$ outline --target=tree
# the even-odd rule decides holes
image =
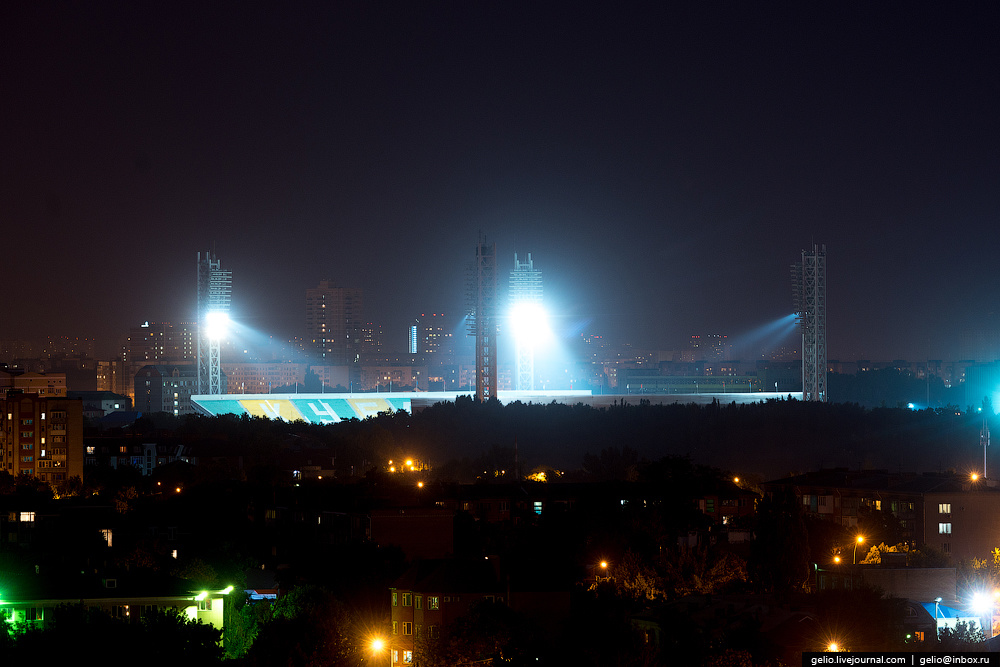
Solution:
[[[357,643],[353,640],[355,623],[351,611],[324,588],[306,585],[293,588],[274,605],[269,620],[262,626],[246,656],[247,664],[260,666],[279,664],[295,667],[331,667],[348,664],[356,657]]]
[[[986,639],[982,629],[974,622],[959,621],[954,628],[946,627],[940,628],[938,634],[939,650],[946,651],[960,651],[981,650]]]

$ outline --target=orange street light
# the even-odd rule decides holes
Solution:
[[[388,649],[388,643],[380,637],[375,637],[371,642],[370,647],[374,655],[377,655],[381,653],[383,649]],[[386,650],[389,655],[389,659],[390,665],[392,659],[391,655],[391,651]]]
[[[857,564],[856,558],[857,546],[863,543],[865,538],[859,534],[856,538],[854,549],[854,564]]]

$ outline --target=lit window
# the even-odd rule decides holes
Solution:
[[[952,533],[952,524],[949,522],[942,522],[938,524],[939,528],[939,534],[943,535]]]
[[[408,664],[412,663],[412,658],[413,652],[409,650],[403,650],[403,663]]]
[[[20,512],[20,522],[35,522],[35,512]]]
[[[402,606],[412,606],[412,593],[402,593]]]
[[[938,510],[940,514],[951,514],[951,503],[939,503]]]
[[[436,596],[429,596],[428,599],[428,609],[435,610],[439,608],[439,598]]]

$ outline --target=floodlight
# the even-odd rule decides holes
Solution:
[[[223,338],[227,332],[229,324],[229,317],[225,312],[219,311],[213,311],[206,314],[205,321],[206,333],[209,339],[216,340]]]
[[[546,312],[540,303],[532,302],[521,302],[516,304],[511,308],[510,317],[512,332],[516,340],[527,343],[535,343],[543,341],[548,337],[549,331]]]
[[[993,608],[993,602],[988,595],[982,592],[978,592],[973,595],[971,602],[971,607],[974,612],[979,615],[984,615],[990,613]]]

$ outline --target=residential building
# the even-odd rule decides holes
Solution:
[[[419,658],[414,654],[422,639],[433,640],[438,638],[443,628],[468,612],[474,604],[485,602],[495,603],[504,601],[503,589],[499,584],[493,564],[488,559],[452,559],[426,560],[416,563],[390,587],[391,605],[391,637],[388,641],[391,666],[412,664]]]
[[[0,391],[11,389],[41,396],[58,397],[66,397],[66,373],[11,372],[0,371]]]
[[[25,474],[34,476],[45,482],[56,484],[83,474],[83,433],[82,402],[78,399],[50,397],[17,391],[8,391],[0,401],[0,467],[12,475]]]
[[[290,387],[304,383],[309,366],[305,363],[276,362],[272,363],[222,363],[222,369],[227,379],[228,393],[239,394],[266,394],[280,387]]]
[[[198,382],[197,369],[194,364],[179,365],[149,365],[142,367],[135,376],[134,383],[135,409],[140,412],[165,412],[177,416],[196,413],[190,400],[191,394],[198,394]],[[226,380],[223,376],[223,387]]]
[[[133,402],[126,396],[108,391],[71,391],[66,393],[68,398],[80,399],[83,403],[83,415],[90,419],[99,419],[110,413],[118,411],[131,411]]]
[[[347,365],[356,361],[361,352],[364,325],[363,290],[358,288],[334,287],[329,280],[323,280],[317,287],[306,290],[306,306],[305,321],[306,339],[315,358],[334,365]]]

